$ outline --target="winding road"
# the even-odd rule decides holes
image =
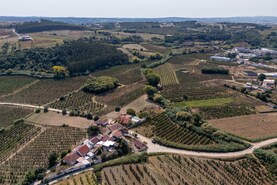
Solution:
[[[188,156],[201,157],[214,159],[235,158],[239,158],[244,156],[247,154],[252,154],[254,150],[260,148],[268,146],[277,143],[277,138],[270,139],[256,143],[250,143],[251,147],[247,149],[241,151],[235,152],[222,153],[206,152],[202,152],[190,151],[181,149],[177,149],[164,146],[157,144],[152,143],[152,139],[143,136],[136,133],[138,138],[139,139],[143,142],[147,143],[148,148],[147,152],[150,153],[158,153],[156,152],[167,153],[180,154]],[[136,132],[129,131],[130,135]]]

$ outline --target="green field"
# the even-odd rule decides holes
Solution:
[[[200,100],[195,101],[181,102],[177,102],[176,101],[175,106],[180,107],[203,107],[220,106],[225,105],[233,102],[233,99],[231,98],[215,98],[217,99]]]

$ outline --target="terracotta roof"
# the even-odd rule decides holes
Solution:
[[[122,133],[120,130],[117,130],[113,131],[111,135],[112,137],[116,137],[117,138],[122,137],[123,134]]]
[[[105,127],[101,127],[100,130],[101,133],[104,134],[110,131],[109,130],[109,129]]]
[[[97,125],[105,126],[109,124],[109,121],[107,120],[99,120],[95,122]]]
[[[63,161],[69,164],[74,164],[80,156],[77,152],[72,152],[68,154],[63,158]]]
[[[134,144],[138,149],[142,149],[142,148],[146,147],[146,145],[140,141],[139,140],[135,140],[134,143]]]
[[[86,145],[82,145],[81,147],[77,149],[77,152],[81,155],[83,156],[87,154],[90,150],[88,146]]]
[[[118,124],[114,124],[114,125],[109,126],[109,128],[111,131],[120,130],[124,128],[122,125]]]
[[[120,124],[127,125],[131,122],[132,117],[129,115],[121,115],[118,120]]]
[[[105,142],[111,138],[107,135],[104,135],[102,139],[100,140],[104,142]]]
[[[90,140],[94,146],[99,140],[100,142],[100,139],[96,136],[96,137],[91,138]]]

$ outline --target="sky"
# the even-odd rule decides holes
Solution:
[[[277,0],[8,0],[0,0],[0,16],[36,16],[59,17],[105,17],[112,18],[110,17],[125,18],[145,18],[168,17],[191,17],[195,18],[208,17],[224,17],[247,16],[277,16]]]

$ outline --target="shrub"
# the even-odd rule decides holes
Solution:
[[[36,115],[37,114],[40,113],[41,110],[38,108],[36,109],[35,110]]]
[[[65,109],[62,110],[62,115],[66,115],[67,114],[67,110]]]
[[[84,86],[83,86],[82,90],[89,93],[102,93],[115,88],[119,85],[119,83],[118,79],[106,76],[102,76],[102,77],[93,78],[89,79],[86,85]]]
[[[44,109],[44,113],[47,113],[49,111],[47,106],[45,106]]]
[[[121,108],[120,107],[116,107],[115,110],[115,112],[120,112]]]
[[[129,115],[135,116],[136,114],[135,110],[131,109],[127,109],[126,113]]]

